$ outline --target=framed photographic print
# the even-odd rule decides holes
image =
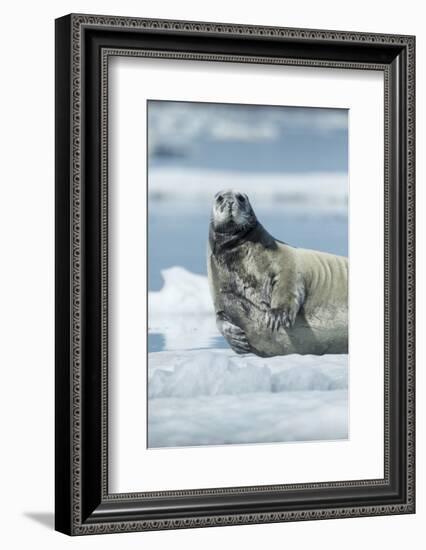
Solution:
[[[414,228],[415,38],[405,36],[72,14],[56,20],[56,530],[72,535],[414,513]]]

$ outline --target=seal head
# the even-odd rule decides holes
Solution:
[[[274,246],[274,240],[258,221],[247,195],[241,192],[232,190],[224,190],[217,193],[214,198],[211,218],[209,239],[211,250],[215,255],[234,250],[242,243],[246,241],[255,240],[262,241],[265,246]]]
[[[234,190],[224,190],[217,193],[214,198],[212,212],[212,224],[215,232],[225,234],[234,234],[250,228],[256,224],[257,220],[247,195]]]

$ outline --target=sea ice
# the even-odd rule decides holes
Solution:
[[[230,350],[207,349],[177,352],[159,352],[151,354],[149,359],[148,394],[148,439],[150,447],[213,445],[236,443],[254,443],[343,439],[348,437],[347,384],[347,355],[309,356],[292,355],[265,359],[250,355],[238,356]]]
[[[148,443],[150,447],[165,447],[346,439],[348,435],[348,355],[296,355],[262,358],[251,354],[237,355],[230,349],[211,348],[212,340],[218,336],[206,277],[193,274],[180,267],[163,270],[164,286],[159,292],[149,292],[149,326],[151,331],[163,333],[165,340],[165,350],[148,354]]]

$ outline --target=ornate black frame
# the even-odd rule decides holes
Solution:
[[[415,512],[414,411],[414,303],[415,37],[406,36],[146,19],[71,14],[56,20],[56,421],[56,530],[73,535],[346,517],[411,513]],[[384,479],[341,482],[123,494],[109,494],[107,481],[107,311],[107,132],[108,110],[107,83],[108,59],[112,55],[121,55],[236,62],[285,64],[383,71],[385,80],[385,194],[385,435]]]

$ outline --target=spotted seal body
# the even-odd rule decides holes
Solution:
[[[263,227],[257,219],[246,195],[232,191],[222,191],[215,196],[210,227],[208,253],[208,276],[215,309],[217,326],[234,351],[238,353],[252,353],[265,357],[295,353],[304,354],[348,353],[348,258],[312,250],[294,248],[273,238]]]

